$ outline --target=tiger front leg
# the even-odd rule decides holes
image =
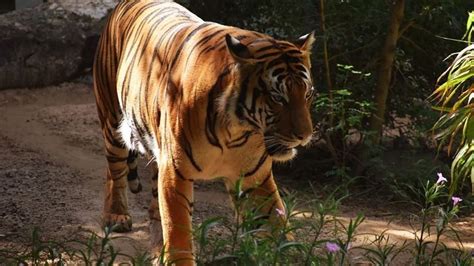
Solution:
[[[171,166],[164,168],[160,166],[158,181],[158,188],[159,208],[161,219],[164,249],[164,257],[167,264],[178,265],[195,265],[193,252],[192,239],[192,222],[193,200],[193,180],[185,177],[178,170]]]
[[[236,192],[236,181],[230,180],[226,180],[226,186],[232,198],[235,207],[241,209],[236,211],[241,214],[250,209],[254,213],[252,217],[259,220],[255,222],[256,226],[264,225],[262,227],[266,232],[262,234],[273,234],[288,226],[288,224],[285,206],[279,194],[272,172],[271,173],[249,177],[245,177],[240,181],[241,183],[240,192]],[[285,233],[284,236],[287,240],[293,240],[294,238],[291,233]]]

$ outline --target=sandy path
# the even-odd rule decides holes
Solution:
[[[99,128],[93,94],[89,85],[83,84],[64,84],[58,87],[52,87],[34,90],[8,90],[0,93],[0,147],[4,151],[0,158],[0,179],[21,180],[8,185],[8,193],[0,196],[0,203],[2,219],[0,225],[0,244],[20,240],[34,226],[39,226],[45,234],[60,237],[69,233],[80,226],[100,233],[100,217],[102,208],[105,167],[105,158],[102,154],[102,139]],[[133,240],[133,247],[127,243],[116,243],[125,253],[132,254],[135,247],[141,250],[147,250],[149,246],[149,223],[147,210],[151,196],[150,174],[142,159],[139,169],[145,190],[138,194],[129,194],[129,204],[134,223],[133,233],[124,234]],[[228,200],[222,185],[197,184],[195,196],[197,201],[195,223],[211,215],[224,215],[232,213],[227,204]],[[29,178],[28,173],[33,173],[34,178]],[[59,208],[50,208],[57,204]],[[46,217],[48,222],[42,223]]]

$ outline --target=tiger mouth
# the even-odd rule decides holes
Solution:
[[[268,153],[274,160],[279,161],[286,161],[290,160],[296,156],[296,149],[280,143],[276,144],[274,142],[271,146],[266,143],[266,148]]]

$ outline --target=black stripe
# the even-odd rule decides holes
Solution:
[[[240,90],[237,101],[236,111],[236,115],[239,119],[243,120],[244,118],[244,112],[243,108],[247,107],[246,106],[246,101],[248,86],[249,81],[249,77],[247,76],[242,82],[240,86]]]
[[[194,179],[189,179],[185,177],[184,176],[178,169],[175,162],[174,158],[172,158],[172,162],[175,172],[176,176],[182,180],[185,181],[194,182]]]
[[[238,107],[240,107],[240,112],[241,111],[243,112],[245,110],[247,112],[248,116],[246,116],[242,113],[243,118],[239,118],[242,120],[246,121],[251,125],[258,129],[260,129],[261,128],[259,124],[253,120],[251,119],[253,118],[249,116],[253,115],[249,112],[250,110],[243,106],[240,106],[240,104],[237,108],[239,111],[239,108]]]
[[[122,141],[117,140],[112,136],[114,135],[106,135],[107,141],[115,147],[117,148],[124,149],[125,147],[124,143],[120,142]]]
[[[290,55],[301,55],[302,53],[301,51],[297,50],[289,50],[284,53],[286,53]]]
[[[288,63],[301,63],[301,58],[297,57],[289,56],[285,54],[281,57]]]
[[[180,45],[175,52],[175,54],[173,60],[170,65],[170,70],[172,69],[179,58],[185,45],[186,45],[193,36],[201,30],[209,26],[214,24],[210,23],[204,22],[206,23],[203,23],[191,31],[181,43]]]
[[[306,68],[303,66],[299,64],[293,67],[300,71],[305,72],[306,72]]]
[[[261,75],[258,80],[258,84],[259,88],[262,92],[266,93],[268,92],[266,83],[265,82],[262,78]]]
[[[282,58],[278,58],[274,60],[272,60],[269,64],[268,62],[267,69],[270,69],[275,66],[279,64],[284,64],[284,62],[280,59]]]
[[[192,216],[193,208],[193,202],[189,201],[186,196],[177,190],[175,190],[175,193],[183,198],[184,198],[187,203],[188,206],[186,206],[182,204],[180,203],[182,202],[177,201],[176,203],[180,204],[182,206],[186,209],[187,209],[189,215]]]
[[[194,167],[200,172],[202,171],[201,167],[197,164],[193,156],[192,147],[185,135],[183,134],[182,138],[183,146],[185,153],[191,162]]]
[[[193,202],[187,198],[188,197],[179,191],[175,189],[176,194],[180,196],[185,199],[185,200],[190,208],[193,208]]]
[[[113,180],[118,180],[124,177],[125,176],[121,175],[118,174],[122,173],[124,168],[123,167],[119,167],[115,169],[111,169],[109,168],[110,173]]]
[[[271,180],[269,179],[273,176],[272,175],[270,172],[268,175],[262,182],[259,186],[263,186],[268,180]]]
[[[136,180],[138,177],[138,173],[137,168],[132,168],[134,169],[130,169],[129,172],[127,176],[127,180],[130,181]]]
[[[202,35],[205,35],[205,37],[198,41],[191,49],[188,53],[188,56],[186,60],[186,65],[189,60],[195,49],[199,48],[203,45],[208,44],[206,43],[220,33],[224,31],[225,30],[221,29],[219,30],[218,30],[209,35],[206,33]],[[202,51],[198,54],[197,59],[201,55]],[[212,29],[208,31],[215,30],[213,29]]]
[[[129,156],[128,154],[127,162],[128,164],[133,163],[138,156],[138,152],[134,151],[129,151]]]
[[[267,152],[265,150],[264,152],[260,158],[256,166],[250,171],[245,174],[244,177],[247,177],[252,175],[256,173],[266,160],[268,156]]]
[[[271,57],[281,54],[281,52],[277,51],[279,52],[273,52],[265,54],[255,57],[255,59],[262,59],[264,58]]]
[[[113,130],[112,129],[105,125],[105,137],[107,142],[113,146],[119,148],[125,148],[125,145],[121,142],[116,140],[113,136],[114,136],[111,130]],[[117,129],[116,125],[112,125],[114,131],[115,130]]]
[[[254,120],[255,118],[255,116],[254,115],[256,111],[256,102],[259,97],[261,93],[261,91],[257,89],[253,89],[252,92],[252,102],[250,110],[250,112],[253,116]]]
[[[276,69],[272,72],[272,76],[277,76],[282,73],[285,72],[286,69],[284,67],[280,67]]]
[[[210,144],[217,147],[221,149],[221,153],[223,150],[216,133],[216,129],[217,117],[218,111],[215,105],[215,101],[218,97],[218,93],[222,90],[221,84],[225,76],[227,76],[230,72],[230,65],[227,65],[224,70],[219,76],[209,92],[208,97],[207,109],[205,125],[205,130],[206,136]]]
[[[275,47],[272,43],[271,45],[262,47],[256,50],[255,53],[257,53],[269,50],[275,48]]]
[[[254,131],[247,131],[239,137],[226,143],[227,148],[235,148],[240,147],[246,144],[249,138],[253,133],[254,135]]]
[[[133,125],[136,130],[138,134],[140,139],[144,139],[145,135],[145,131],[142,126],[137,119],[136,113],[135,112],[133,108],[131,112],[132,120],[134,125]]]
[[[113,163],[124,162],[129,158],[120,157],[117,157],[112,155],[112,156],[110,155],[106,155],[106,158],[109,163]]]

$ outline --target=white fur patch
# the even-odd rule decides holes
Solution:
[[[132,151],[137,151],[142,154],[146,154],[146,150],[144,146],[143,145],[142,140],[138,138],[136,133],[135,131],[135,127],[129,123],[125,117],[124,117],[120,123],[118,130],[123,142],[128,149]]]
[[[118,128],[118,132],[121,137],[122,141],[128,149],[133,150],[134,150],[132,140],[132,129],[130,125],[129,125],[124,117],[121,121],[119,126]]]
[[[287,154],[283,154],[275,156],[272,156],[273,160],[279,162],[285,162],[291,160],[295,158],[297,154],[297,150],[293,148]]]

